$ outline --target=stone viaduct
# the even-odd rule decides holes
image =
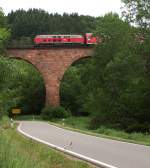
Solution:
[[[92,56],[93,50],[92,48],[54,48],[40,49],[36,49],[32,48],[34,49],[8,49],[8,53],[10,57],[23,59],[32,64],[35,68],[39,70],[39,71],[42,75],[45,83],[46,93],[46,105],[56,106],[59,105],[60,101],[59,91],[60,87],[60,83],[67,68],[76,61],[83,58],[87,57]]]

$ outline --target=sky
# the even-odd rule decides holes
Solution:
[[[0,0],[0,8],[1,6],[6,16],[11,10],[15,10],[21,8],[22,8],[26,10],[30,8],[40,8],[45,10],[50,13],[56,13],[63,14],[64,12],[69,13],[73,13],[75,12],[79,14],[95,16],[101,16],[109,12],[115,12],[119,14],[121,14],[121,12],[120,8],[122,4],[121,5],[121,0]]]

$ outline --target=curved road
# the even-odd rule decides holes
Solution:
[[[76,154],[82,157],[86,160],[91,159],[90,161],[94,161],[97,165],[101,165],[103,167],[116,168],[150,168],[150,147],[148,146],[134,144],[117,141],[108,139],[91,136],[71,131],[60,128],[57,127],[44,122],[26,121],[21,121],[18,130],[25,135],[36,140],[44,143],[51,146],[51,147],[56,148],[58,147],[59,150],[65,150],[71,154],[76,155]]]

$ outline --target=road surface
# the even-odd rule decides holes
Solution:
[[[60,148],[60,150],[64,149],[65,150],[74,153],[78,156],[82,158],[82,156],[89,159],[89,158],[94,161],[105,167],[116,168],[114,167],[121,168],[150,168],[150,147],[148,146],[134,144],[117,141],[88,135],[83,134],[76,132],[71,131],[56,127],[45,122],[29,121],[21,121],[18,130],[22,133],[34,139],[42,142],[55,148],[56,147]]]

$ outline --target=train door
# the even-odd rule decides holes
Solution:
[[[86,36],[86,44],[88,45],[97,44],[97,38],[92,35],[94,34],[90,33],[86,33],[85,38]]]

